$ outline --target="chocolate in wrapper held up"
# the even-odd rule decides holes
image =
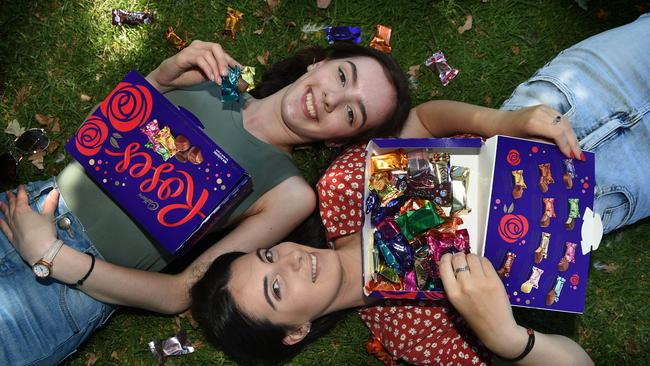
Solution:
[[[118,26],[125,24],[130,25],[149,24],[154,21],[155,18],[153,12],[149,11],[138,12],[119,9],[113,9],[111,13],[112,17],[112,24]]]

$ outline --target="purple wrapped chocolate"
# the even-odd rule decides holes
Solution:
[[[331,27],[325,27],[326,38],[329,44],[332,44],[337,41],[350,41],[354,42],[358,44],[361,43],[361,31],[359,27],[349,26],[343,26]]]

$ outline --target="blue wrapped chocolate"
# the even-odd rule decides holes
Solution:
[[[349,26],[330,27],[325,28],[326,37],[329,44],[332,44],[337,41],[350,41],[354,42],[358,44],[361,43],[361,31],[359,27]]]

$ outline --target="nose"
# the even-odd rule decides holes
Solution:
[[[295,250],[290,253],[285,258],[288,264],[288,267],[293,271],[299,271],[302,266],[302,264],[304,256],[302,252],[297,250]]]
[[[339,104],[340,104],[344,101],[346,97],[346,93],[342,91],[323,91],[322,97],[324,109],[328,113],[329,113],[335,110]]]

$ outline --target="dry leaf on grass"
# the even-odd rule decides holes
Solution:
[[[13,119],[15,120],[10,121],[4,131],[5,133],[13,135],[17,137],[21,135],[25,132],[25,128],[20,125],[17,119]]]
[[[269,63],[270,51],[266,51],[261,55],[257,56],[257,58],[256,58],[261,65],[267,66]]]
[[[252,32],[255,34],[260,35],[265,31],[263,30],[265,29],[261,28]]]
[[[197,321],[193,318],[191,311],[192,310],[188,310],[183,313],[179,314],[179,317],[182,318],[186,319],[190,324],[193,329],[198,329],[199,325]]]
[[[324,9],[328,8],[332,0],[317,0],[317,7],[321,9]]]
[[[466,17],[465,22],[462,26],[458,27],[458,31],[461,35],[462,34],[472,28],[473,19],[473,17],[471,14],[467,14]]]
[[[87,102],[92,100],[92,97],[91,97],[87,95],[82,93],[80,96],[80,100],[84,102]]]
[[[88,366],[92,366],[96,364],[99,359],[100,356],[94,353],[88,353],[87,356],[85,365]]]
[[[119,360],[118,354],[117,351],[113,351],[111,354],[111,359],[118,360]]]
[[[294,40],[290,42],[287,47],[287,51],[290,52],[297,47],[298,43],[298,41],[296,40]]]
[[[271,11],[273,11],[279,6],[280,2],[280,0],[267,0],[267,3]]]
[[[511,48],[511,52],[516,56],[520,54],[520,47],[516,46],[512,46]]]
[[[36,121],[41,125],[44,126],[49,126],[53,121],[53,117],[49,115],[37,114],[35,116]]]
[[[60,145],[61,144],[57,141],[51,140],[46,150],[47,153],[50,154],[57,150]]]
[[[35,166],[40,170],[43,170],[44,168],[43,164],[43,160],[46,154],[46,151],[40,151],[36,153],[28,156],[28,158],[32,163]]]
[[[417,79],[419,77],[419,73],[421,65],[419,64],[417,64],[409,67],[408,74],[409,75],[412,77]]]
[[[13,112],[16,112],[18,108],[21,104],[23,104],[26,99],[31,88],[30,86],[24,86],[17,92],[16,97],[16,99],[13,104],[12,108]]]

